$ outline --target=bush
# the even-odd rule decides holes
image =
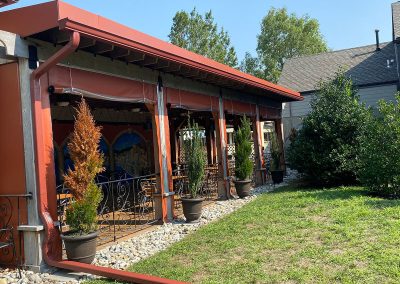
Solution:
[[[202,143],[202,138],[200,130],[198,124],[190,121],[190,117],[188,120],[188,133],[190,134],[184,142],[185,156],[186,162],[188,169],[188,174],[189,190],[192,198],[196,198],[204,180],[206,162],[207,160]]]
[[[253,171],[253,162],[250,158],[252,151],[251,142],[251,129],[250,120],[244,116],[241,120],[241,125],[238,130],[235,136],[235,175],[238,180],[245,180],[249,179]]]
[[[325,82],[320,83],[319,90],[311,102],[311,112],[304,118],[302,127],[292,142],[288,149],[288,160],[291,167],[304,174],[305,178],[311,183],[326,185],[347,184],[356,182],[357,173],[360,167],[359,157],[360,147],[360,143],[358,138],[362,134],[362,129],[368,118],[368,111],[363,104],[360,104],[357,92],[350,78],[346,77],[344,73],[340,71],[331,79]]]
[[[71,230],[80,234],[93,232],[97,230],[97,207],[100,202],[102,198],[102,194],[101,190],[95,183],[91,183],[88,188],[85,192],[83,198],[72,203],[70,207],[66,213],[66,223],[70,226]]]
[[[359,173],[361,182],[373,192],[383,196],[400,198],[400,104],[400,95],[396,95],[396,103],[381,101],[379,102],[378,113],[375,117],[371,115],[369,120],[364,129],[365,130],[361,138],[361,151],[360,155],[361,167]]]

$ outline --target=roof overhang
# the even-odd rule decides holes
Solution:
[[[61,45],[68,43],[70,31],[75,31],[81,34],[81,41],[79,49],[85,51],[145,67],[215,85],[232,89],[241,90],[278,101],[296,101],[304,98],[297,92],[255,77],[230,67],[135,30],[89,12],[60,1],[53,1],[45,3],[12,10],[0,13],[0,29],[17,34],[23,37],[30,37]]]

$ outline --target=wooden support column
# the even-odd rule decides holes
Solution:
[[[257,186],[264,185],[265,181],[264,177],[265,169],[263,169],[262,161],[263,157],[262,146],[262,132],[260,120],[259,110],[259,106],[257,104],[256,106],[256,113],[255,118],[254,116],[252,120],[253,124],[253,139],[254,143],[255,159],[255,182]]]
[[[218,157],[219,173],[218,190],[218,194],[220,199],[227,199],[231,197],[229,180],[228,179],[228,172],[227,149],[227,139],[226,124],[222,97],[220,95],[219,102],[219,108],[218,112],[213,112],[214,122],[215,120],[216,136],[216,140]]]
[[[283,169],[286,173],[286,168],[285,161],[283,143],[284,139],[283,126],[282,120],[281,118],[279,119],[274,120],[276,134],[280,149],[281,149],[281,154],[282,152],[280,164],[282,170]]]
[[[206,120],[205,127],[206,144],[207,152],[207,156],[208,164],[213,164],[213,153],[212,136],[212,132],[210,120]]]
[[[176,133],[176,128],[174,124],[172,122],[170,125],[170,133],[171,151],[171,159],[172,165],[176,166],[178,162],[177,157],[177,147],[176,138],[177,140]]]
[[[213,160],[213,164],[214,164],[218,163],[219,159],[218,158],[217,150],[216,135],[216,127],[215,120],[213,120],[214,125],[211,138],[212,138],[212,144]]]
[[[153,105],[146,105],[152,114],[153,136],[155,167],[156,171],[159,175],[157,178],[157,188],[159,191],[155,196],[155,203],[156,217],[162,219],[164,222],[173,221],[173,211],[174,197],[172,177],[171,154],[170,134],[168,116],[166,104],[166,96],[163,90],[161,77],[159,80],[157,87],[157,102]]]

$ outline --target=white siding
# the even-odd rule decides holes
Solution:
[[[395,99],[395,95],[397,91],[397,85],[384,85],[382,86],[370,87],[364,88],[360,88],[358,93],[361,101],[366,103],[367,107],[368,106],[376,107],[379,100],[383,99],[387,101],[392,101]],[[310,112],[311,108],[310,103],[312,98],[312,94],[304,95],[304,100],[299,102],[284,103],[282,117],[301,117],[306,115]],[[291,116],[290,113],[290,106],[291,108]]]
[[[282,117],[294,117],[303,116],[307,115],[311,108],[310,104],[312,97],[311,93],[310,95],[304,95],[304,100],[302,101],[286,103],[283,104],[283,108]]]
[[[290,128],[296,128],[298,129],[301,125],[301,118],[305,116],[310,112],[311,108],[310,104],[313,94],[304,95],[304,100],[299,102],[292,102],[283,104],[283,110],[282,114],[284,127],[284,134],[286,139],[290,132]],[[360,100],[368,106],[376,107],[379,100],[383,99],[387,101],[394,101],[397,90],[397,85],[386,85],[371,87],[363,88],[359,88]]]
[[[387,101],[394,101],[395,99],[395,95],[397,92],[397,86],[395,85],[386,85],[382,86],[365,88],[360,88],[358,93],[360,96],[360,100],[365,103],[368,106],[376,107],[380,99],[383,99]]]

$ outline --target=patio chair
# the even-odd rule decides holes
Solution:
[[[140,182],[141,191],[139,193],[139,204],[140,212],[143,216],[151,210],[149,210],[150,206],[153,210],[154,206],[154,202],[153,195],[155,193],[156,185],[153,181],[148,180],[144,180]]]
[[[9,254],[9,250],[12,250],[13,258],[14,260],[15,258],[15,264],[18,270],[19,276],[19,278],[22,278],[19,261],[18,256],[16,251],[16,247],[14,239],[13,228],[14,227],[8,227],[0,229],[0,254],[4,254],[5,255]]]

